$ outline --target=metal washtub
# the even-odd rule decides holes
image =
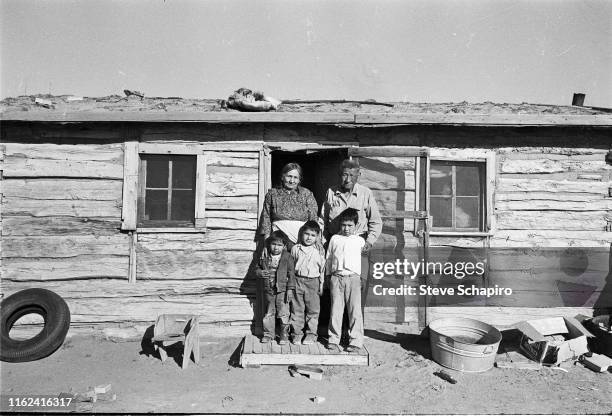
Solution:
[[[431,351],[434,361],[445,367],[466,372],[483,372],[493,367],[498,349],[502,336],[500,332],[492,326],[477,320],[466,318],[444,318],[433,321],[429,326]]]

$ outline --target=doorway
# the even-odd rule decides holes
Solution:
[[[327,189],[338,183],[338,169],[342,161],[348,157],[348,150],[345,148],[337,148],[329,150],[305,150],[292,152],[277,150],[271,152],[271,171],[272,187],[280,186],[280,174],[283,167],[288,163],[297,163],[302,167],[303,173],[303,177],[300,186],[304,187],[312,191],[317,202],[319,213],[326,196]]]

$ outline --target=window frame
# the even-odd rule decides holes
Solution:
[[[430,235],[435,236],[489,236],[493,234],[496,228],[494,210],[494,192],[496,181],[496,170],[495,153],[493,150],[481,149],[457,149],[431,148],[425,171],[426,191],[426,206],[427,212],[431,212],[430,177],[430,167],[432,161],[436,161],[452,163],[454,162],[459,163],[463,162],[474,163],[484,163],[484,189],[482,193],[484,200],[482,204],[483,210],[481,223],[482,227],[481,231],[456,229],[454,230],[446,230],[432,227],[432,221],[430,217]]]
[[[124,175],[122,209],[122,219],[121,230],[126,231],[135,231],[139,233],[147,233],[162,232],[167,233],[178,232],[182,233],[197,232],[206,232],[206,152],[201,145],[142,143],[134,141],[124,143]],[[173,223],[167,222],[167,227],[164,223],[145,225],[139,223],[139,211],[140,200],[144,193],[145,184],[142,179],[142,170],[141,155],[156,155],[179,155],[196,156],[194,223],[188,226],[177,226],[181,222]]]
[[[162,154],[144,153],[139,153],[139,184],[138,195],[137,218],[137,228],[170,228],[174,227],[181,228],[190,228],[194,226],[195,222],[195,195],[197,183],[196,184],[197,155],[191,155]],[[193,158],[194,166],[194,192],[193,221],[189,220],[143,220],[146,206],[147,184],[147,168],[148,160],[150,156],[157,157],[168,158],[167,162],[169,166],[168,177],[168,184],[166,188],[159,188],[159,190],[166,190],[169,195],[166,203],[168,212],[172,213],[172,201],[170,195],[173,195],[174,187],[171,182],[173,173],[174,161],[172,161],[172,157],[184,156]]]

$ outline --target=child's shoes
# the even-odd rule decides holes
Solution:
[[[338,352],[339,354],[340,350],[338,344],[328,343],[326,346],[327,349],[333,352]]]
[[[269,335],[265,335],[260,339],[260,343],[268,343],[272,341],[272,337]]]
[[[285,345],[288,343],[289,339],[289,325],[283,325],[281,329],[281,332],[279,340],[279,345]]]
[[[349,345],[346,349],[345,351],[349,353],[358,353],[360,351],[360,347],[355,346],[353,345]]]
[[[300,344],[303,336],[301,335],[303,334],[293,334],[291,339],[291,343],[294,345]]]
[[[309,345],[314,344],[317,340],[317,335],[315,334],[310,333],[308,334],[307,334],[302,342],[303,345]]]

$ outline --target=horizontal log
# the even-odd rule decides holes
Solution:
[[[209,154],[213,152],[222,151],[240,152],[240,154],[236,153],[236,157],[244,157],[257,158],[259,150],[263,149],[263,142],[208,142],[186,141],[146,141],[139,143],[139,152],[153,154],[157,153],[162,154],[200,154],[205,153]]]
[[[415,176],[414,171],[398,170],[374,170],[362,168],[359,183],[373,190],[415,190]]]
[[[427,156],[430,151],[426,148],[421,147],[405,146],[361,146],[349,149],[349,154],[353,156],[364,157],[389,157],[398,159],[403,158],[411,158],[423,156]]]
[[[129,256],[80,255],[76,257],[45,259],[23,258],[6,258],[2,260],[2,279],[39,282],[55,280],[88,279],[127,279]]]
[[[238,155],[242,155],[242,152],[233,153],[229,152],[214,152],[207,154],[206,161],[208,166],[222,166],[233,167],[258,168],[259,164],[258,158],[251,158],[237,157]]]
[[[258,191],[258,169],[250,168],[242,168],[223,166],[216,166],[208,166],[207,173],[206,192],[207,196],[234,196],[257,195]]]
[[[514,192],[504,193],[496,192],[494,200],[507,202],[512,201],[540,201],[569,202],[573,203],[578,202],[583,202],[583,205],[588,205],[592,202],[598,202],[600,203],[604,200],[605,194],[589,193],[582,193],[574,192],[570,193],[564,192],[541,192],[531,191],[529,192]]]
[[[245,296],[224,294],[222,295],[181,295],[177,296],[171,295],[166,295],[155,298],[143,298],[139,297],[131,298],[66,299],[72,314],[88,322],[120,321],[139,321],[154,320],[158,315],[175,313],[199,315],[204,322],[211,322],[245,320],[252,319],[253,314],[249,299]]]
[[[230,278],[206,278],[195,280],[183,280],[178,285],[176,280],[145,280],[139,281],[135,284],[124,280],[116,280],[98,279],[44,282],[42,287],[55,292],[65,298],[86,300],[92,298],[100,299],[107,298],[115,298],[119,299],[131,297],[155,298],[161,296],[188,296],[222,294],[230,294],[237,295],[254,293],[256,283],[254,279]],[[1,292],[5,297],[18,291],[38,286],[35,282],[10,281],[2,280],[0,287]],[[249,293],[242,293],[245,289]]]
[[[605,182],[589,181],[590,182],[580,181],[558,180],[557,181],[534,178],[509,178],[503,175],[497,179],[496,190],[497,193],[525,192],[556,193],[571,194],[569,193],[588,194],[607,195],[609,184]]]
[[[123,143],[98,144],[61,144],[39,143],[6,143],[6,148],[5,152],[7,158],[38,159],[45,159],[62,161],[103,161],[117,163],[121,164],[123,159]]]
[[[585,160],[587,161],[569,159],[563,160],[554,160],[541,158],[526,160],[506,159],[501,162],[500,173],[504,174],[515,173],[555,173],[572,171],[579,172],[598,172],[612,169],[608,166],[603,158],[600,160]]]
[[[496,211],[497,227],[500,230],[551,230],[600,231],[604,230],[606,225],[605,215],[607,211],[578,212],[572,211]]]
[[[593,309],[588,307],[556,307],[552,308],[540,307],[505,307],[485,306],[483,307],[432,307],[428,308],[427,321],[430,322],[436,319],[447,318],[454,318],[458,316],[479,320],[502,329],[503,328],[513,327],[518,323],[525,320],[562,316],[575,316],[580,313],[589,316],[593,316]]]
[[[605,149],[589,148],[560,147],[546,146],[548,147],[539,146],[518,146],[516,147],[501,147],[495,150],[497,153],[507,159],[541,159],[545,153],[547,159],[561,160],[570,158],[584,160],[599,160],[609,151]]]
[[[379,190],[378,190],[371,190],[378,205],[379,210],[398,211],[411,211],[415,210],[415,193],[412,191]]]
[[[514,199],[508,200],[506,195],[496,199],[495,206],[498,211],[586,211],[608,211],[612,210],[612,199],[604,199],[600,198],[594,199],[585,198],[579,201],[569,200],[564,200],[561,195],[556,199],[536,199],[538,195],[527,195],[526,199],[520,200]],[[516,196],[511,197],[516,199]]]
[[[12,197],[4,197],[2,214],[8,216],[14,215],[16,216],[51,217],[64,216],[82,218],[92,217],[121,218],[120,204],[112,201],[82,200],[39,200],[26,198]]]
[[[239,211],[218,211],[206,210],[206,227],[212,229],[216,228],[223,229],[230,229],[235,230],[238,232],[243,232],[247,230],[251,232],[255,231],[257,227],[257,215],[255,212]]]
[[[7,157],[3,163],[4,177],[67,177],[88,178],[119,179],[123,179],[123,168],[121,164],[108,161],[84,161],[19,158],[15,157]]]
[[[3,238],[9,236],[29,236],[40,235],[44,236],[61,235],[113,235],[118,233],[121,225],[120,219],[87,217],[80,218],[70,217],[42,217],[20,216],[4,216],[2,219],[3,222],[2,231]]]
[[[4,258],[22,257],[23,258],[43,258],[74,257],[82,255],[129,255],[129,237],[125,234],[118,233],[114,235],[100,236],[90,235],[82,236],[43,236],[13,237],[3,236],[2,243],[3,243],[2,256]]]
[[[153,251],[162,250],[196,250],[200,251],[213,250],[226,250],[251,251],[255,249],[254,237],[254,233],[232,230],[217,230],[213,229],[208,231],[204,234],[186,234],[170,233],[148,234],[138,234],[138,242],[140,249]]]
[[[257,204],[257,195],[250,195],[248,196],[244,196],[220,197],[210,196],[206,198],[206,209],[215,210],[229,210],[246,211],[257,212],[258,205]]]
[[[136,253],[137,265],[137,280],[144,279],[199,279],[215,277],[240,278],[246,277],[253,258],[253,252],[247,251],[225,251],[221,250],[209,251],[182,250],[150,251],[143,249],[140,243]]]
[[[532,291],[548,291],[556,293],[561,292],[575,292],[586,291],[601,292],[605,287],[607,283],[607,271],[588,271],[578,276],[572,276],[559,270],[539,268],[527,268],[521,271],[511,270],[504,271],[500,270],[492,270],[487,277],[489,283],[489,287],[496,285],[500,287],[507,287],[515,291],[527,292]]]
[[[497,230],[491,238],[491,246],[494,247],[599,247],[609,247],[612,242],[612,234],[603,230],[592,231],[578,230],[563,230],[561,225],[557,229],[545,230],[541,229],[511,230]]]
[[[117,322],[113,321],[99,322],[89,322],[84,320],[79,316],[79,322],[72,322],[66,337],[68,339],[79,336],[93,336],[115,341],[142,341],[145,332],[154,324],[154,320],[150,320],[139,322],[132,321],[128,322]],[[247,334],[251,333],[250,329],[251,321],[215,322],[204,322],[200,321],[199,327],[200,339],[210,342],[210,339],[221,338],[236,338],[245,336]],[[11,335],[18,338],[26,339],[31,338],[40,332],[42,326],[32,325],[14,325]]]
[[[5,178],[3,181],[3,194],[7,197],[15,197],[40,200],[53,200],[57,199],[70,200],[118,201],[120,203],[122,195],[122,181],[117,180],[91,179],[66,179],[62,178],[46,179],[17,179]]]

